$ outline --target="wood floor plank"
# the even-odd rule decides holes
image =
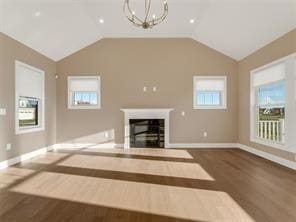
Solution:
[[[0,222],[27,222],[90,221],[159,221],[170,222],[174,221],[187,222],[195,221],[206,222],[273,221],[296,222],[296,175],[294,171],[240,150],[236,149],[184,149],[176,150],[154,149],[132,149],[127,151],[116,149],[94,149],[58,150],[0,171]]]

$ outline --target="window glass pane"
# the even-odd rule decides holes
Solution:
[[[212,92],[202,91],[198,91],[197,94],[197,104],[200,105],[220,105],[221,92]]]
[[[19,111],[18,115],[19,121],[19,126],[21,127],[38,126],[38,108],[39,100],[34,98],[30,98],[20,97],[19,100]]]
[[[257,95],[259,102],[256,109],[258,118],[257,129],[257,137],[267,140],[271,141],[285,143],[285,84],[284,80],[279,82],[270,84],[262,86],[260,86]]]
[[[258,96],[259,104],[264,105],[272,104],[276,104],[285,103],[285,82],[283,81],[279,81],[279,82],[262,86],[260,86],[258,91]]]
[[[205,99],[204,94],[200,93],[197,93],[197,104],[200,105],[205,105]]]
[[[214,94],[213,95],[213,105],[220,105],[220,93],[216,93]]]
[[[210,93],[204,93],[205,99],[205,104],[208,105],[212,105],[212,94]]]
[[[90,105],[90,93],[82,93],[82,100],[80,100],[80,104],[85,104]]]
[[[95,93],[93,94],[91,94],[90,97],[90,101],[91,105],[97,105],[97,94]]]
[[[97,100],[97,93],[95,92],[73,92],[73,105],[78,105],[76,106],[83,105],[97,105],[98,101]]]

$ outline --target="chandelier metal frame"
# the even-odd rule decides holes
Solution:
[[[132,10],[130,6],[130,0],[124,0],[124,4],[123,9],[125,15],[129,21],[137,27],[143,27],[141,28],[146,29],[150,28],[150,29],[159,24],[165,20],[168,14],[168,5],[167,0],[163,0],[164,10],[163,8],[163,13],[160,17],[156,18],[156,17],[157,16],[153,15],[151,20],[150,16],[151,2],[153,0],[145,0],[145,13],[144,18],[141,18],[136,15],[135,11]]]

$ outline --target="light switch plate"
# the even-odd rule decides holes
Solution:
[[[9,150],[11,150],[12,146],[12,144],[7,144],[6,147],[7,152]]]
[[[4,108],[0,108],[0,115],[6,115],[6,109]]]

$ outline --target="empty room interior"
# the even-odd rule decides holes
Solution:
[[[296,0],[0,0],[0,222],[237,222],[296,222]]]

